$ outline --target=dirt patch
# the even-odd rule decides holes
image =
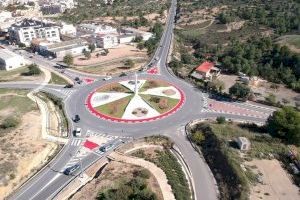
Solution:
[[[96,199],[98,192],[110,188],[116,188],[118,184],[119,183],[123,180],[128,180],[132,178],[135,171],[144,169],[144,168],[133,165],[115,161],[111,161],[105,168],[102,174],[98,177],[94,179],[86,185],[70,199],[75,200],[85,200]],[[159,200],[163,200],[161,191],[157,182],[153,175],[152,174],[148,180],[148,185],[152,191],[156,194]]]
[[[168,96],[171,96],[176,94],[176,91],[175,91],[171,89],[166,89],[168,90],[164,90],[162,93]]]
[[[254,171],[262,174],[262,178],[263,184],[258,184],[251,188],[250,196],[250,200],[258,200],[262,199],[267,200],[282,200],[280,199],[296,200],[300,199],[299,188],[293,184],[289,176],[285,170],[281,166],[278,160],[254,160],[246,164],[248,165],[258,167]]]
[[[228,24],[226,24],[226,29],[224,30],[219,30],[216,32],[230,32],[234,30],[239,30],[244,26],[245,22],[246,21],[241,21],[237,22],[233,22]]]
[[[45,142],[41,137],[41,117],[39,111],[32,111],[23,115],[21,124],[18,128],[7,132],[0,137],[1,146],[0,157],[0,196],[3,197],[7,196],[10,193],[23,182],[43,164],[51,154],[55,152],[57,145],[52,143]]]

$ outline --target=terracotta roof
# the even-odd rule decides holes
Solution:
[[[199,66],[196,68],[196,71],[203,72],[207,73],[208,72],[213,68],[215,64],[211,62],[206,61],[204,62]]]

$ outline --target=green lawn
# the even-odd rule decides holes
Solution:
[[[171,86],[166,83],[162,81],[154,80],[148,80],[143,84],[142,88],[140,88],[139,92],[143,92],[149,89],[159,87],[166,87]]]
[[[156,110],[161,114],[169,111],[177,105],[179,101],[178,99],[175,99],[167,97],[163,97],[151,95],[140,94],[140,95],[150,106]],[[165,109],[160,108],[160,103],[158,103],[162,101],[166,101],[166,105],[167,105]],[[153,101],[153,97],[159,99],[159,102],[157,102]]]
[[[95,111],[96,110],[103,114],[107,115],[111,117],[120,118],[122,117],[129,102],[132,99],[133,95],[129,95],[131,96],[125,97],[123,98],[113,102],[104,105],[98,106],[100,107],[95,107]]]
[[[97,90],[97,92],[118,92],[127,93],[131,93],[133,92],[124,86],[118,83],[113,83],[111,84],[105,85]]]
[[[23,67],[13,70],[8,71],[2,70],[0,70],[0,82],[3,81],[9,81],[18,80],[22,80],[22,78],[21,74],[24,73],[28,72],[29,71],[28,67]]]
[[[69,84],[68,83],[65,79],[58,75],[52,72],[51,73],[51,79],[49,83],[52,84],[65,85]]]

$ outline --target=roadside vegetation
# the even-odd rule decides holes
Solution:
[[[68,83],[65,79],[58,75],[52,72],[51,73],[51,78],[49,83],[52,84],[65,85],[69,84]]]
[[[290,145],[295,145],[296,152],[300,153],[300,132],[297,127],[299,127],[299,113],[291,107],[287,107],[275,112],[268,120],[266,126],[260,127],[254,124],[236,124],[224,121],[224,118],[218,117],[217,123],[213,122],[207,123],[199,123],[189,128],[191,132],[189,136],[192,141],[199,147],[205,159],[213,172],[218,184],[221,194],[221,199],[248,199],[251,187],[261,181],[261,175],[254,172],[246,163],[253,160],[268,159],[276,159],[282,162],[284,167],[288,170],[292,172],[290,166],[291,161],[287,156],[290,150]],[[239,137],[246,137],[251,143],[251,149],[247,151],[242,151],[238,150],[235,140]],[[293,180],[296,185],[300,186],[300,175],[292,173]]]
[[[173,145],[169,138],[162,136],[154,136],[145,138],[145,141],[148,143],[156,144],[164,146],[164,149],[158,151],[158,149],[151,153],[148,153],[141,149],[131,154],[134,156],[139,157],[154,163],[165,172],[169,183],[175,196],[176,200],[186,200],[191,199],[191,193],[189,189],[189,186],[184,173],[181,166],[176,157],[172,154],[170,149]]]
[[[0,82],[13,81],[26,81],[35,80],[39,79],[42,74],[43,74],[40,70],[36,65],[32,64],[32,65],[25,66],[23,67],[8,71],[2,70],[0,72]]]

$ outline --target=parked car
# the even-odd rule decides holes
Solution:
[[[107,76],[102,79],[105,81],[112,79],[112,76]]]
[[[72,84],[68,84],[63,87],[65,88],[73,88],[74,85]]]
[[[79,81],[81,79],[79,77],[75,77],[74,79],[75,81]]]
[[[75,115],[75,117],[73,121],[76,123],[80,121],[80,119],[79,115]]]
[[[70,175],[74,173],[74,172],[80,168],[80,165],[78,164],[76,164],[72,166],[67,168],[68,169],[65,169],[63,173],[66,175]]]
[[[82,135],[81,132],[81,128],[76,128],[74,136],[75,134],[76,137],[80,137]]]

